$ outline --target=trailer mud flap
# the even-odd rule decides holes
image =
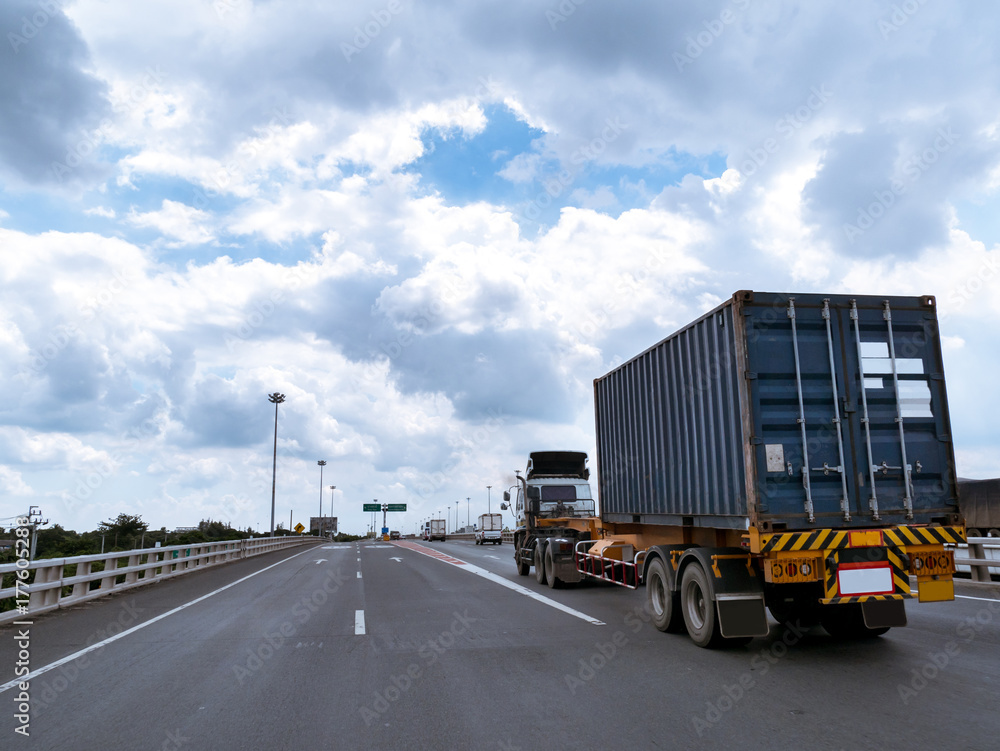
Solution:
[[[865,624],[867,628],[874,629],[896,627],[906,627],[907,621],[904,599],[894,600],[868,601],[861,604]]]
[[[764,598],[760,595],[752,594],[743,595],[737,594],[718,594],[716,598],[717,610],[721,635],[727,638],[764,636],[768,634],[769,628],[766,615]]]

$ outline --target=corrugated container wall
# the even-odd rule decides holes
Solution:
[[[741,291],[724,304],[594,382],[599,486],[601,517],[610,522],[745,528],[750,523],[765,531],[835,527],[876,527],[904,523],[957,523],[957,488],[934,298],[762,293]]]

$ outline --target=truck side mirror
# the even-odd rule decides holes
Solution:
[[[503,499],[506,503],[510,501],[510,494],[508,491],[504,491],[503,494]]]
[[[501,510],[506,511],[504,510],[508,510],[508,503],[504,502],[500,504],[500,506]],[[509,500],[509,497],[508,499],[505,500]]]

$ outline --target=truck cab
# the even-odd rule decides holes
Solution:
[[[593,517],[596,512],[596,506],[590,487],[586,453],[570,451],[531,452],[523,478],[520,474],[514,511],[518,527],[525,526],[529,509],[534,509],[533,515],[541,519]],[[509,501],[509,494],[505,493],[504,498]]]
[[[596,525],[596,506],[589,482],[590,472],[587,466],[587,453],[578,451],[540,451],[530,453],[525,473],[517,475],[518,481],[516,498],[512,500],[508,491],[504,493],[504,509],[512,502],[517,525],[514,537],[514,556],[519,575],[527,575],[534,564],[536,571],[536,579],[541,583],[548,581],[544,575],[544,557],[551,541],[553,551],[566,549],[570,555],[554,556],[550,552],[550,569],[557,565],[560,569],[552,579],[553,583],[578,581],[580,577],[574,566],[569,566],[573,544],[591,527]]]

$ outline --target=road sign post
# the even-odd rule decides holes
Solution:
[[[383,537],[387,537],[389,533],[388,531],[387,516],[387,512],[404,512],[408,509],[406,504],[370,503],[365,503],[363,506],[363,512],[375,512],[382,511],[383,515],[383,520],[382,531]]]

